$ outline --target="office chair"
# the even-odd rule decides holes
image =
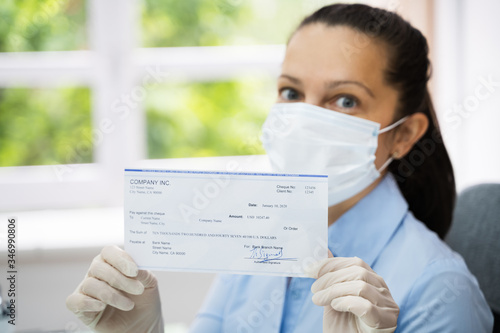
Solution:
[[[462,256],[466,262],[470,270],[475,276],[494,315],[494,326],[493,333],[500,333],[500,184],[482,184],[468,188],[458,195],[454,213],[452,226],[446,238],[448,245]]]

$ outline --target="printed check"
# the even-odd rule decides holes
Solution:
[[[125,249],[142,269],[180,271],[214,272],[244,274],[261,274],[300,277],[305,277],[304,268],[314,262],[327,257],[327,207],[328,187],[327,176],[240,172],[125,169],[125,199],[124,203],[125,225]]]

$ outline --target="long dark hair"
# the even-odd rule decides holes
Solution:
[[[453,169],[446,149],[443,143],[432,101],[426,85],[430,77],[430,62],[428,58],[428,43],[421,33],[398,15],[388,11],[359,4],[335,4],[321,8],[303,20],[297,29],[313,23],[320,23],[330,26],[346,26],[384,43],[388,49],[389,59],[385,74],[385,80],[399,91],[399,97],[395,120],[417,112],[423,112],[429,119],[429,126],[427,131],[406,156],[391,163],[389,170],[396,178],[399,187],[415,217],[423,222],[443,239],[451,226],[452,216],[456,193]]]

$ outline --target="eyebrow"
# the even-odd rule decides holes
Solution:
[[[362,83],[358,81],[348,80],[339,80],[337,81],[329,81],[325,83],[326,88],[331,89],[335,88],[339,86],[349,84],[353,84],[358,86],[364,89],[370,96],[374,98],[375,97],[373,93],[367,86]],[[299,79],[292,76],[285,74],[283,74],[279,77],[285,78],[300,86],[302,85],[302,83]]]

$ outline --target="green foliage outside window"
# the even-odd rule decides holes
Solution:
[[[17,87],[0,89],[0,166],[42,165],[66,163],[87,163],[92,161],[92,149],[88,137],[91,131],[90,92],[87,88],[34,89]],[[87,48],[86,33],[85,0],[1,0],[0,5],[0,52],[53,51],[78,50]]]
[[[256,75],[256,77],[224,82],[170,84],[149,93],[146,102],[147,120],[148,158],[260,154],[264,153],[259,140],[260,128],[276,96],[275,79]],[[306,14],[312,11],[314,2],[298,0],[182,0],[147,0],[142,2],[142,38],[144,47],[214,46],[231,45],[284,44],[294,28]]]
[[[147,123],[148,157],[154,158],[251,154],[263,153],[258,138],[260,128],[275,97],[274,78],[256,76],[227,82],[173,83],[149,90],[145,103]],[[284,44],[302,17],[313,10],[318,0],[144,0],[140,3],[142,47],[216,46],[223,45]],[[92,148],[88,149],[91,127],[90,90],[86,88],[32,89],[15,87],[0,89],[0,166],[10,166],[92,162]],[[0,52],[49,51],[79,50],[88,48],[86,19],[86,0],[1,0],[0,5]]]
[[[244,78],[237,81],[200,83],[172,84],[156,88],[148,93],[148,97],[146,101],[147,119],[148,158],[216,156],[260,154],[264,153],[259,140],[260,128],[275,98],[274,79],[266,77]]]
[[[86,2],[82,0],[1,0],[0,5],[0,52],[47,51],[78,50],[87,48],[85,20],[86,22]]]
[[[328,2],[323,0],[181,0],[144,0],[142,14],[142,38],[144,47],[199,46],[241,45],[262,44],[284,44],[293,30],[302,18],[323,2]]]
[[[0,89],[0,166],[38,165],[80,163],[88,163],[92,161],[90,102],[90,90],[85,88],[39,89],[13,88]]]

